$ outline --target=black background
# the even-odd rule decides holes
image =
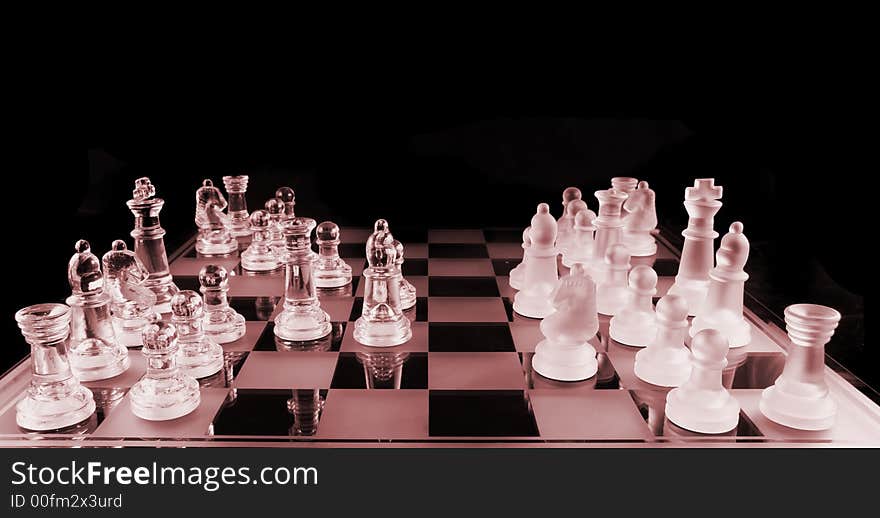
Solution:
[[[856,127],[837,111],[827,111],[783,88],[758,85],[748,98],[735,88],[718,95],[703,92],[710,102],[679,102],[641,84],[612,97],[574,89],[509,90],[506,86],[490,87],[464,78],[453,88],[425,80],[369,85],[341,82],[324,89],[222,89],[162,84],[158,95],[150,82],[120,93],[114,80],[98,86],[57,129],[42,111],[34,112],[20,145],[9,153],[8,170],[15,186],[4,193],[13,202],[7,216],[12,232],[5,256],[14,295],[5,297],[1,321],[7,339],[0,355],[0,366],[9,366],[28,350],[12,320],[14,311],[29,304],[61,300],[69,294],[65,273],[75,240],[86,237],[100,257],[117,237],[131,241],[132,216],[125,206],[136,177],[149,176],[166,202],[162,215],[169,252],[193,233],[194,192],[203,179],[242,172],[252,175],[247,201],[253,211],[282,184],[297,190],[297,213],[346,225],[369,226],[379,216],[398,226],[450,227],[526,226],[538,202],[547,201],[558,217],[562,190],[571,184],[581,188],[592,210],[597,204],[591,192],[609,187],[611,176],[629,175],[648,180],[657,193],[659,221],[679,232],[686,223],[682,192],[697,177],[712,177],[726,189],[715,227],[722,235],[733,220],[742,220],[752,245],[750,289],[777,311],[794,302],[824,303],[840,309],[846,317],[829,350],[874,386],[878,376],[864,349],[864,274],[867,264],[865,246],[874,232],[867,225],[867,190],[850,155],[860,146]]]

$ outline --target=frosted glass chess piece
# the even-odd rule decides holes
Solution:
[[[570,260],[566,258],[570,252],[570,248],[577,245],[576,239],[577,233],[573,224],[563,244],[560,244],[558,236],[556,244],[557,248],[562,255],[562,260],[564,265],[569,266],[572,264]],[[595,220],[596,214],[589,210],[585,201],[581,200],[572,200],[566,207],[566,211],[570,214],[572,222],[576,222],[578,214],[585,212],[590,220]]]
[[[126,347],[118,342],[115,336],[110,309],[110,297],[104,290],[103,276],[98,258],[91,252],[89,242],[80,239],[75,246],[76,253],[72,257],[68,265],[68,278],[73,294],[65,300],[70,309],[70,324],[69,357],[71,368],[80,381],[90,381],[106,379],[119,375],[129,367],[130,363]]]
[[[629,291],[626,303],[615,315],[610,321],[609,336],[619,343],[636,347],[644,347],[654,340],[656,333],[656,316],[652,301],[655,294],[658,277],[656,273],[649,265],[639,265],[632,268],[629,273],[628,280]]]
[[[550,215],[548,203],[540,203],[531,221],[529,233],[531,244],[526,251],[527,259],[523,276],[522,289],[515,294],[513,308],[518,314],[533,318],[543,318],[555,311],[551,297],[559,279],[557,260],[558,251],[555,246],[557,227],[556,220]]]
[[[546,338],[537,345],[532,362],[533,369],[546,378],[562,381],[576,381],[590,378],[598,372],[597,351],[588,341],[596,336],[599,326],[596,304],[596,286],[580,264],[575,264],[568,275],[560,279],[554,292],[552,302],[556,311],[543,319],[540,325],[541,332]]]
[[[629,251],[623,244],[615,244],[608,248],[602,268],[598,269],[600,280],[597,287],[597,303],[599,314],[614,316],[623,308],[626,303],[629,294],[627,278],[631,267]]]
[[[241,255],[241,265],[244,270],[259,272],[273,271],[281,267],[282,263],[270,247],[271,239],[271,221],[268,212],[264,210],[256,210],[250,215],[249,224],[252,234],[252,239],[250,245]]]
[[[230,307],[227,299],[228,285],[228,273],[225,267],[209,264],[200,269],[199,275],[200,291],[203,296],[205,311],[203,328],[206,336],[210,339],[220,344],[232,342],[242,337],[246,333],[245,318]]]
[[[203,329],[205,313],[203,300],[197,292],[190,290],[182,290],[172,298],[172,311],[171,322],[177,330],[179,349],[177,353],[177,364],[182,372],[194,378],[204,378],[212,375],[223,369],[223,351],[222,347],[206,336]]]
[[[363,309],[361,315],[355,323],[353,336],[357,342],[368,346],[385,347],[399,345],[409,340],[412,336],[410,320],[403,315],[400,297],[400,272],[396,265],[397,250],[393,236],[387,229],[387,223],[380,219],[375,226],[375,230],[366,242],[366,255],[369,266],[364,272],[365,284]]]
[[[623,206],[625,214],[624,221],[623,242],[630,251],[631,255],[637,257],[644,257],[656,254],[657,248],[654,235],[657,224],[655,194],[646,181],[638,182],[638,188],[628,193],[628,197]]]
[[[269,245],[275,254],[283,254],[285,245],[284,242],[284,234],[281,224],[285,220],[284,203],[275,197],[266,201],[264,206],[269,218],[268,234],[269,240]]]
[[[161,318],[154,310],[157,298],[154,292],[144,285],[149,277],[149,272],[134,252],[128,250],[124,240],[114,240],[110,249],[102,258],[103,269],[106,282],[105,287],[111,298],[110,306],[115,335],[120,343],[128,347],[142,346],[142,331],[145,326]]]
[[[582,194],[579,188],[573,187],[568,187],[563,192],[562,198],[563,214],[557,221],[557,247],[562,251],[568,246],[570,238],[573,236],[574,226],[574,213],[569,210],[569,204],[574,201],[582,200]]]
[[[594,234],[595,228],[594,223],[596,216],[591,210],[582,210],[576,214],[575,219],[573,240],[563,254],[562,259],[563,265],[570,267],[574,264],[578,263],[586,265],[591,259],[594,242]]]
[[[210,179],[205,179],[202,186],[196,191],[196,201],[195,222],[199,230],[196,246],[196,251],[201,254],[208,255],[226,255],[235,253],[238,249],[238,243],[231,231],[232,220],[222,211],[227,207],[227,203],[219,188],[215,187]]]
[[[229,217],[229,229],[233,236],[239,237],[243,237],[251,235],[251,231],[249,223],[249,217],[246,200],[246,193],[249,177],[246,175],[222,176],[225,189],[228,195],[228,204],[227,213]]]
[[[293,219],[295,217],[295,193],[292,188],[286,186],[277,188],[275,194],[275,199],[279,200],[283,205],[284,209],[283,214],[283,219]]]
[[[173,278],[170,272],[164,240],[165,231],[161,226],[159,215],[164,203],[163,199],[155,197],[156,189],[147,177],[143,177],[136,180],[132,199],[125,202],[135,217],[134,228],[130,234],[134,239],[134,251],[150,273],[145,285],[157,295],[155,311],[159,313],[166,313],[170,311],[170,300],[178,290],[177,286],[173,283]]]
[[[531,240],[529,235],[530,231],[530,227],[525,227],[522,238],[523,258],[521,262],[509,272],[509,283],[510,287],[516,290],[521,290],[522,282],[525,270],[525,266],[528,256],[527,251],[531,244]]]
[[[282,258],[285,264],[285,289],[283,310],[275,319],[274,333],[279,339],[291,341],[305,341],[316,340],[330,334],[332,327],[329,316],[321,307],[317,296],[314,271],[317,257],[311,250],[311,233],[315,226],[315,220],[308,218],[296,217],[284,222],[282,226],[284,234],[285,246]]]
[[[401,309],[406,310],[415,306],[417,301],[417,292],[415,286],[406,279],[402,273],[402,265],[404,261],[404,245],[399,241],[395,239],[394,244],[397,254],[395,262],[397,268],[400,274],[400,289]]]
[[[625,192],[611,188],[606,190],[595,191],[595,195],[599,202],[598,215],[594,222],[596,229],[592,255],[590,261],[586,266],[588,274],[592,276],[595,282],[601,283],[604,260],[607,252],[610,247],[622,241],[623,220],[621,216],[622,206],[628,196]]]
[[[683,295],[688,302],[690,315],[697,315],[701,308],[708,292],[709,280],[709,273],[713,266],[714,239],[719,235],[714,229],[714,217],[722,206],[721,200],[723,187],[714,185],[714,179],[696,179],[694,186],[686,188],[684,204],[689,216],[688,226],[682,233],[684,240],[678,273],[668,293]]]
[[[794,304],[783,310],[790,344],[782,373],[772,386],[764,389],[759,406],[762,413],[770,420],[787,427],[804,430],[823,430],[833,427],[836,418],[837,404],[831,396],[825,380],[825,369],[824,356],[825,346],[832,336],[841,317],[840,313],[829,307],[812,304]]]
[[[686,300],[676,295],[666,295],[657,302],[655,337],[647,343],[647,347],[635,354],[634,373],[640,379],[651,384],[666,387],[677,387],[684,383],[689,377],[692,370],[690,352],[685,344],[688,328]]]
[[[70,308],[62,304],[47,303],[25,307],[14,315],[25,339],[31,346],[31,380],[23,398],[16,404],[16,423],[23,429],[37,431],[49,431],[73,426],[90,418],[96,407],[92,392],[80,384],[71,370],[67,354],[67,342],[70,331]]]
[[[315,267],[315,283],[317,288],[335,288],[347,285],[352,282],[352,267],[339,257],[338,248],[340,241],[340,230],[337,224],[330,221],[326,221],[319,224],[316,228],[316,242],[318,246],[318,257]]]
[[[613,177],[611,181],[612,188],[623,192],[629,194],[634,191],[637,187],[639,182],[638,179],[631,177]]]
[[[738,402],[722,384],[722,372],[727,363],[728,344],[726,338],[716,330],[706,329],[696,334],[691,343],[692,368],[689,378],[679,387],[672,390],[667,394],[666,417],[673,424],[690,431],[709,434],[717,434],[729,432],[738,426],[740,407]]]
[[[130,390],[131,409],[134,415],[145,420],[160,421],[175,419],[191,413],[200,405],[200,387],[195,378],[180,371],[177,365],[179,347],[177,330],[174,325],[166,322],[156,322],[146,327],[143,332],[143,353],[146,358],[146,373]]]
[[[735,221],[730,227],[728,233],[722,238],[719,250],[716,255],[717,266],[709,273],[710,281],[706,300],[694,319],[690,331],[691,337],[703,329],[710,328],[718,330],[728,339],[731,348],[742,347],[751,342],[751,327],[743,315],[744,282],[748,279],[748,275],[743,269],[747,261],[750,247],[749,242],[743,232],[743,224]]]

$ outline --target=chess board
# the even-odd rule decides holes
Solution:
[[[221,264],[234,273],[229,282],[230,305],[247,318],[247,332],[241,339],[225,345],[226,369],[202,381],[201,405],[194,413],[172,421],[148,422],[133,416],[126,393],[145,371],[144,357],[138,349],[130,349],[131,369],[114,379],[85,383],[93,392],[99,407],[92,419],[76,428],[52,434],[25,433],[15,425],[15,405],[30,378],[27,358],[0,380],[0,445],[27,445],[30,440],[44,445],[120,445],[419,446],[499,445],[516,447],[559,446],[685,446],[880,445],[880,408],[833,369],[826,368],[828,383],[839,408],[838,422],[830,431],[800,432],[770,422],[757,409],[762,389],[771,386],[783,369],[787,344],[785,332],[768,316],[746,309],[753,328],[753,343],[730,352],[723,380],[743,407],[735,432],[719,436],[690,433],[673,425],[663,416],[667,390],[641,381],[632,373],[636,348],[619,345],[607,337],[609,318],[600,316],[600,331],[593,343],[599,354],[599,374],[583,382],[555,382],[536,374],[530,366],[535,347],[542,338],[537,320],[514,314],[508,273],[522,258],[521,229],[434,230],[395,229],[394,236],[407,245],[403,274],[418,290],[417,306],[405,312],[412,323],[412,340],[393,348],[369,348],[356,343],[351,332],[363,305],[366,228],[342,228],[340,254],[353,268],[354,283],[342,289],[318,291],[321,304],[334,323],[329,337],[305,344],[283,343],[273,335],[273,318],[281,309],[284,287],[283,272],[255,275],[242,270],[236,258],[197,257],[192,240],[169,257],[174,281],[182,289],[198,289],[197,272],[207,263]],[[634,264],[650,264],[660,276],[657,298],[667,291],[678,269],[678,252],[661,236],[656,257],[634,259]]]

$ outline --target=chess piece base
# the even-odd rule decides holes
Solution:
[[[230,321],[217,324],[210,322],[208,318],[204,319],[203,329],[206,336],[213,341],[219,344],[223,344],[232,342],[244,336],[246,329],[245,320],[242,315],[235,313]]]
[[[216,373],[224,367],[223,350],[221,346],[215,343],[206,340],[200,344],[182,344],[177,355],[177,363],[181,372],[196,379],[207,377]]]
[[[525,291],[519,291],[514,298],[513,308],[515,312],[523,316],[531,318],[543,318],[555,312],[555,309],[552,304],[549,297],[550,293],[542,294]]]
[[[102,380],[114,377],[126,371],[130,365],[130,361],[126,347],[120,344],[109,345],[98,339],[90,338],[83,341],[69,351],[71,369],[79,381],[93,381]]]
[[[378,347],[390,347],[400,345],[410,340],[412,336],[411,325],[409,319],[403,317],[396,321],[382,322],[371,322],[361,317],[354,323],[354,328],[353,337],[357,342],[367,346]]]
[[[244,270],[263,272],[273,271],[279,269],[284,265],[274,257],[250,253],[250,248],[241,254],[240,264]]]
[[[338,258],[332,261],[327,260],[323,261],[317,261],[313,269],[313,279],[317,288],[335,288],[347,285],[352,282],[352,272],[351,267],[342,260]]]
[[[667,396],[665,411],[667,419],[674,424],[686,430],[700,433],[713,434],[725,433],[735,429],[739,421],[740,405],[727,391],[719,392],[718,397],[722,401],[686,401],[679,388],[674,388]]]
[[[612,339],[621,344],[634,347],[645,347],[654,340],[656,333],[655,314],[646,312],[644,313],[634,313],[620,314],[611,319],[609,330],[609,335]]]
[[[158,313],[152,313],[149,318],[127,319],[113,318],[114,333],[118,343],[128,348],[142,346],[142,331],[145,326],[159,319]]]
[[[161,314],[171,312],[170,302],[172,298],[179,290],[174,283],[171,275],[166,275],[158,278],[151,278],[145,281],[143,285],[151,290],[157,296],[156,305],[152,308],[155,312]]]
[[[559,381],[582,381],[595,376],[598,371],[598,362],[595,348],[588,343],[573,345],[552,344],[546,338],[536,346],[535,353],[532,359],[532,367],[534,371],[546,378]]]
[[[329,315],[316,306],[305,310],[295,308],[291,309],[285,308],[275,319],[274,333],[279,338],[290,341],[306,341],[319,339],[329,334],[332,328]]]
[[[751,341],[751,327],[747,321],[741,316],[737,319],[733,318],[729,319],[711,320],[697,315],[693,320],[689,333],[691,337],[695,336],[697,332],[708,328],[715,329],[721,332],[728,340],[730,348],[736,348],[748,345]]]
[[[135,384],[130,391],[131,408],[134,415],[142,419],[153,421],[161,421],[175,419],[188,414],[195,410],[200,404],[200,392],[198,382],[191,377],[178,374],[170,378],[162,379],[145,379]]]
[[[708,293],[709,281],[697,281],[689,279],[679,279],[677,276],[675,281],[666,294],[674,294],[683,297],[687,302],[689,316],[695,316],[703,305]]]
[[[636,232],[624,231],[622,241],[629,251],[631,256],[636,257],[645,257],[657,254],[657,246],[654,237],[648,232]]]
[[[197,240],[195,248],[198,253],[205,255],[229,255],[235,253],[238,249],[238,242],[230,235],[228,235],[229,239],[218,239],[209,241],[201,238]]]
[[[71,379],[64,383],[74,384],[69,393],[61,397],[36,397],[28,391],[23,399],[19,401],[16,407],[16,421],[19,427],[27,430],[38,431],[47,431],[60,429],[75,425],[89,419],[96,409],[96,405],[92,393],[89,389],[78,384],[77,380]]]
[[[649,349],[643,349],[636,354],[634,365],[634,374],[641,380],[656,386],[667,387],[678,387],[687,381],[691,373],[691,364],[689,351],[685,349],[677,350],[667,354],[665,358],[654,359],[650,357]]]
[[[833,426],[836,418],[837,404],[827,393],[822,397],[817,399],[794,396],[780,391],[776,385],[764,389],[759,405],[761,412],[770,420],[781,425],[791,428],[810,431],[826,430]]]

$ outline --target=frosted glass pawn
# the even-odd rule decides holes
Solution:
[[[716,330],[706,329],[696,334],[691,343],[692,370],[688,379],[681,386],[670,391],[667,395],[665,411],[667,419],[679,427],[698,433],[715,434],[730,432],[738,426],[740,407],[738,402],[722,384],[722,372],[727,363],[728,344],[726,338]]]
[[[784,311],[787,332],[791,345],[788,349],[783,372],[773,385],[763,391],[759,406],[762,413],[770,420],[787,427],[804,430],[823,430],[833,427],[836,418],[837,405],[831,395],[825,379],[825,367],[824,358],[825,346],[832,337],[841,317],[840,313],[829,307],[812,304],[796,304],[787,307]]]
[[[110,249],[102,258],[103,269],[106,281],[106,288],[111,298],[110,306],[115,335],[120,343],[128,347],[142,346],[142,331],[147,325],[161,319],[154,309],[157,299],[156,294],[145,285],[150,273],[135,253],[127,249],[126,243],[121,240],[114,240]]]
[[[525,266],[527,261],[528,255],[527,251],[531,244],[531,240],[529,236],[530,231],[530,227],[526,227],[523,232],[522,238],[523,258],[519,264],[510,271],[509,276],[509,283],[510,287],[516,290],[520,290],[521,288],[525,270]]]
[[[196,191],[196,201],[195,222],[199,230],[196,246],[196,251],[205,255],[226,255],[234,253],[238,250],[238,243],[232,232],[232,220],[223,211],[227,206],[227,202],[219,188],[215,187],[210,179],[205,179],[202,186]]]
[[[296,217],[283,223],[285,246],[282,259],[285,263],[285,289],[283,310],[275,319],[274,333],[279,339],[291,341],[307,341],[316,340],[328,335],[333,330],[329,315],[321,307],[317,294],[314,272],[318,256],[311,251],[311,233],[316,225],[312,218]]]
[[[203,296],[205,310],[203,330],[208,338],[220,344],[232,342],[242,337],[245,333],[245,318],[229,305],[227,297],[228,288],[228,271],[222,266],[209,264],[201,268],[199,275],[200,291]]]
[[[615,244],[607,250],[602,268],[598,270],[600,279],[597,289],[598,312],[602,314],[613,316],[623,308],[626,303],[629,294],[627,278],[631,267],[629,251],[623,244]]]
[[[352,283],[352,267],[339,257],[338,247],[341,242],[339,226],[330,221],[326,221],[319,224],[316,228],[316,242],[318,246],[318,257],[315,266],[315,283],[317,288],[336,288]]]
[[[751,343],[751,327],[743,315],[744,282],[750,277],[743,269],[747,261],[750,247],[749,242],[743,232],[743,224],[735,221],[730,227],[728,232],[722,239],[716,258],[717,266],[709,272],[710,282],[706,299],[693,321],[690,332],[692,336],[703,329],[710,328],[718,330],[728,339],[731,348],[741,347]]]
[[[599,202],[598,215],[594,222],[596,229],[592,255],[590,261],[586,266],[587,272],[597,283],[601,283],[604,269],[604,259],[610,247],[622,241],[623,221],[621,214],[623,204],[628,196],[625,192],[611,188],[606,190],[595,191],[595,195]]]
[[[230,221],[229,226],[231,233],[237,237],[244,237],[252,235],[249,223],[249,216],[246,199],[246,193],[249,177],[245,175],[222,176],[225,189],[228,195],[228,205],[227,212]]]
[[[610,321],[609,336],[619,343],[636,347],[644,347],[654,340],[656,333],[656,316],[652,301],[655,294],[658,277],[656,273],[649,265],[637,265],[629,272],[628,281],[629,290],[627,302],[615,315]]]
[[[172,308],[171,322],[177,330],[179,348],[176,359],[179,367],[182,372],[195,378],[203,378],[214,374],[223,368],[223,348],[204,334],[204,318],[205,314],[203,300],[197,292],[190,290],[182,290],[173,297],[171,302]]]
[[[295,206],[295,193],[292,188],[284,186],[277,189],[275,193],[275,199],[279,200],[283,204],[284,210],[284,214],[283,219],[292,219],[296,217],[294,208]]]
[[[133,415],[146,420],[159,421],[175,419],[193,412],[200,405],[200,390],[198,382],[193,377],[181,372],[177,365],[177,354],[179,349],[177,328],[168,322],[157,322],[145,327],[142,339],[144,345],[142,352],[146,359],[147,366],[145,375],[133,385],[129,393]]]
[[[685,344],[688,327],[686,300],[676,295],[667,295],[658,301],[656,312],[656,329],[655,336],[646,346],[635,355],[634,372],[639,379],[654,385],[666,387],[677,387],[684,383],[689,377],[692,370],[690,352]]]
[[[401,309],[406,310],[415,306],[417,301],[417,291],[414,285],[405,278],[402,273],[402,267],[404,260],[404,253],[405,249],[403,244],[399,241],[395,239],[394,244],[397,254],[395,264],[400,274],[400,287]]]
[[[582,210],[576,214],[575,219],[574,232],[574,236],[572,241],[568,247],[563,253],[562,260],[563,265],[570,267],[576,263],[587,265],[591,259],[593,251],[595,226],[594,223],[596,216],[591,210]]]
[[[104,290],[104,281],[99,259],[91,252],[89,242],[80,239],[75,246],[76,253],[72,257],[68,265],[68,279],[73,294],[65,300],[70,309],[70,322],[69,357],[71,368],[79,381],[92,381],[106,379],[119,375],[129,367],[130,361],[126,347],[117,341],[112,320],[110,306],[110,296]]]
[[[596,336],[599,326],[596,304],[596,287],[591,278],[587,276],[582,265],[575,264],[568,275],[560,279],[554,291],[552,301],[555,311],[540,322],[541,332],[546,338],[537,344],[532,362],[533,369],[546,378],[562,381],[576,381],[590,378],[598,372],[597,351],[588,341]]]
[[[522,289],[515,294],[513,308],[518,314],[533,318],[543,318],[555,311],[552,301],[552,293],[558,282],[557,250],[555,244],[557,229],[556,220],[550,215],[548,203],[540,203],[537,208],[537,212],[532,218],[529,233],[531,244],[526,252],[525,268],[522,285]]]
[[[366,245],[366,254],[369,267],[364,271],[365,287],[362,313],[355,323],[353,335],[356,341],[364,345],[378,347],[386,347],[399,345],[408,341],[412,336],[410,320],[403,315],[400,297],[400,285],[401,275],[396,263],[397,250],[393,236],[388,230],[387,222],[381,219],[376,221],[373,234],[368,238]]]
[[[648,182],[642,181],[638,183],[638,188],[628,193],[629,197],[623,205],[624,213],[624,223],[623,242],[628,248],[632,256],[639,257],[651,256],[656,254],[657,248],[654,235],[657,224],[656,205],[656,194],[649,186]]]
[[[582,192],[577,187],[568,187],[563,191],[562,200],[562,207],[563,213],[557,221],[557,247],[563,250],[568,245],[569,241],[573,236],[574,228],[574,214],[569,211],[569,204],[573,201],[582,200]]]
[[[249,224],[252,234],[252,239],[250,245],[241,255],[241,265],[244,270],[260,272],[274,271],[283,265],[270,246],[271,240],[271,221],[268,212],[264,210],[256,210],[250,215]]]
[[[269,217],[268,234],[269,245],[274,254],[284,254],[284,234],[281,224],[285,219],[285,210],[284,203],[275,197],[266,201],[264,207]]]
[[[694,186],[686,188],[684,204],[689,216],[688,226],[682,233],[684,239],[678,273],[668,292],[684,296],[688,302],[689,311],[692,316],[698,314],[707,296],[709,283],[709,273],[713,266],[714,258],[714,240],[719,234],[714,231],[714,217],[721,208],[722,186],[714,186],[714,179],[709,178],[695,180]]]

